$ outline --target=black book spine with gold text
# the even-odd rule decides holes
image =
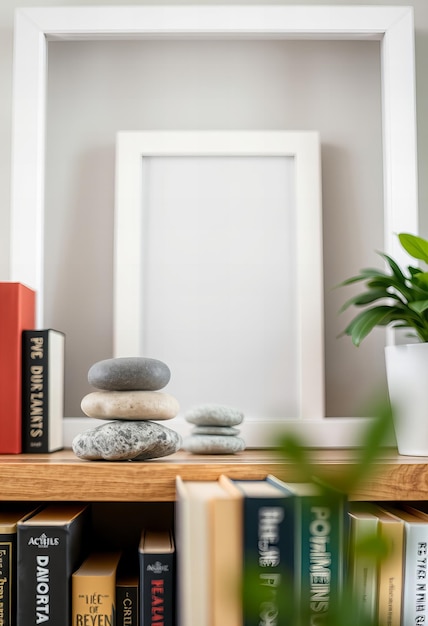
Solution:
[[[116,626],[139,626],[139,570],[138,555],[136,551],[132,550],[131,552],[124,552],[121,558],[117,572],[116,583]]]
[[[16,604],[16,582],[15,578],[16,564],[16,532],[8,533],[3,533],[0,527],[0,626],[13,626],[15,620]]]
[[[71,620],[71,577],[73,572],[79,565],[85,553],[85,544],[88,533],[88,506],[78,505],[67,507],[56,503],[48,506],[29,520],[18,524],[18,543],[17,626],[34,626],[44,624],[51,626],[67,626]]]
[[[27,453],[50,453],[63,447],[64,387],[65,335],[61,332],[51,329],[42,330],[25,330],[22,334],[22,452]]]
[[[22,507],[9,507],[4,510],[0,511],[0,626],[15,626],[16,622],[17,572],[17,525],[19,521],[27,518],[37,510],[29,506],[22,505]]]
[[[139,588],[138,577],[131,578],[118,578],[116,585],[116,626],[139,626]]]

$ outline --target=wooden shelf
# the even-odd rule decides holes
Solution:
[[[66,450],[46,455],[0,455],[0,500],[24,500],[63,501],[69,500],[114,502],[173,501],[175,497],[175,478],[179,473],[184,479],[203,480],[216,479],[223,472],[233,478],[261,478],[271,473],[290,481],[303,480],[298,467],[282,458],[273,450],[248,450],[237,455],[211,456],[190,455],[181,451],[168,457],[144,462],[90,462],[77,459],[71,451]],[[428,500],[428,458],[399,456],[395,450],[384,452],[371,469],[370,476],[349,497],[355,500]],[[319,475],[332,482],[336,483],[358,458],[357,450],[312,450],[311,457]]]

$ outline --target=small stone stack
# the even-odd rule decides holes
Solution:
[[[238,436],[240,431],[236,426],[240,424],[244,418],[244,414],[240,411],[228,406],[213,404],[208,404],[195,407],[184,414],[185,420],[194,425],[190,435],[184,439],[183,448],[187,451],[196,454],[232,454],[245,450],[245,441]]]
[[[156,423],[152,420],[170,420],[178,414],[179,404],[173,396],[161,391],[170,381],[170,370],[166,364],[156,359],[141,357],[126,357],[103,360],[96,363],[88,370],[88,383],[99,390],[85,396],[81,403],[82,411],[90,417],[110,422],[92,428],[76,436],[72,443],[73,452],[80,458],[91,460],[143,460],[162,457],[172,454],[180,448],[182,442],[180,435],[166,426]]]

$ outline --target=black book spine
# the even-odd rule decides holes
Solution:
[[[30,330],[23,331],[22,338],[22,449],[24,453],[49,453],[49,442],[48,431],[49,425],[48,378],[49,357],[48,350],[48,330]]]
[[[71,523],[60,526],[32,526],[18,525],[18,569],[17,602],[17,626],[34,626],[45,623],[49,626],[65,626],[71,623],[71,577],[73,572],[80,564],[83,557],[85,522],[85,516],[82,515]]]
[[[0,626],[14,626],[16,619],[16,565],[17,561],[16,550],[16,533],[0,534]]]
[[[139,626],[139,590],[138,585],[121,585],[116,587],[116,626]]]
[[[141,626],[153,626],[156,624],[163,624],[163,626],[174,626],[175,622],[175,552],[154,554],[140,553],[140,575],[141,613],[140,622]]]

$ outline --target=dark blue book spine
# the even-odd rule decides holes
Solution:
[[[285,624],[291,624],[293,604],[293,576],[294,564],[293,541],[293,516],[288,498],[270,498],[244,497],[243,561],[244,575],[244,626],[258,626],[263,623],[272,626],[281,626]]]

